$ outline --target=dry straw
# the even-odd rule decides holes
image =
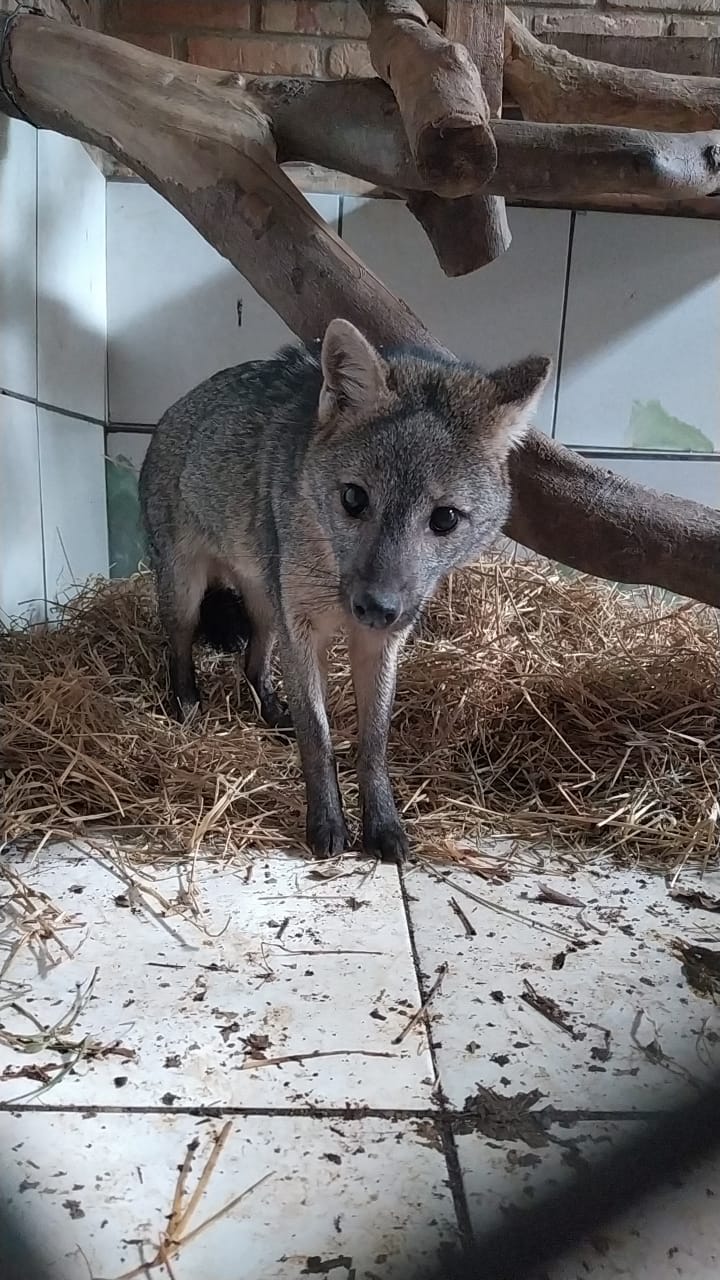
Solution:
[[[390,754],[395,787],[418,853],[473,864],[468,850],[479,837],[502,836],[547,843],[573,861],[598,853],[660,869],[718,863],[720,772],[720,687],[718,614],[701,606],[669,604],[651,595],[641,601],[589,578],[561,576],[550,564],[493,562],[456,575],[434,604],[402,664]],[[232,659],[199,655],[206,713],[187,730],[168,720],[166,670],[151,581],[142,574],[123,583],[92,583],[66,610],[59,628],[8,632],[0,636],[0,684],[3,691],[4,839],[72,836],[110,828],[153,859],[169,853],[264,851],[302,844],[303,792],[294,746],[258,725],[252,697]],[[355,816],[356,794],[352,763],[355,724],[351,684],[343,650],[338,646],[331,659],[330,694],[341,781],[350,814]]]

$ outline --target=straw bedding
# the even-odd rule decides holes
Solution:
[[[704,866],[719,862],[720,692],[718,614],[696,605],[667,605],[649,596],[641,602],[590,578],[561,576],[551,565],[491,562],[455,576],[434,603],[402,663],[390,753],[394,786],[419,854],[472,864],[469,849],[480,837],[505,836],[551,844],[562,855],[577,860],[599,854],[668,871],[686,860]],[[111,830],[139,843],[148,859],[177,853],[260,851],[301,845],[304,826],[303,790],[294,746],[259,725],[252,697],[233,659],[198,653],[206,713],[187,730],[169,720],[165,660],[150,577],[141,574],[125,582],[90,584],[65,611],[60,627],[9,632],[0,636],[0,682],[3,692],[4,839],[14,840]],[[351,820],[357,817],[352,757],[355,729],[352,690],[342,645],[330,658],[330,700],[344,796]]]

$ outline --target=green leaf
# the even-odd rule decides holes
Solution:
[[[140,562],[147,559],[147,547],[141,518],[138,488],[138,476],[130,461],[121,455],[114,459],[106,459],[106,478],[110,566],[110,576],[114,578],[128,577],[137,571]]]
[[[714,444],[701,430],[668,413],[656,399],[643,403],[635,400],[632,407],[628,432],[628,442],[631,447],[641,449],[661,449],[702,452],[714,452]]]

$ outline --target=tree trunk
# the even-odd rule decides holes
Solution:
[[[276,164],[269,118],[226,86],[176,71],[177,64],[112,39],[29,16],[18,16],[12,24],[2,66],[3,82],[29,120],[105,149],[133,167],[187,217],[203,236],[231,261],[302,339],[318,337],[332,318],[342,315],[357,324],[378,345],[409,343],[438,350],[439,346],[419,321],[324,224]],[[601,471],[536,431],[512,456],[513,510],[505,532],[529,547],[582,570],[622,581],[651,583],[720,606],[720,513],[691,502],[667,498]]]

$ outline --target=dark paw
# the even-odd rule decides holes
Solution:
[[[307,837],[307,842],[314,856],[320,858],[329,858],[341,855],[350,844],[350,835],[342,814],[336,814],[326,813],[315,815],[308,813],[306,833]]]
[[[385,820],[365,821],[363,828],[363,847],[366,852],[375,856],[384,862],[402,863],[406,861],[409,851],[409,843],[407,835],[398,816]]]

